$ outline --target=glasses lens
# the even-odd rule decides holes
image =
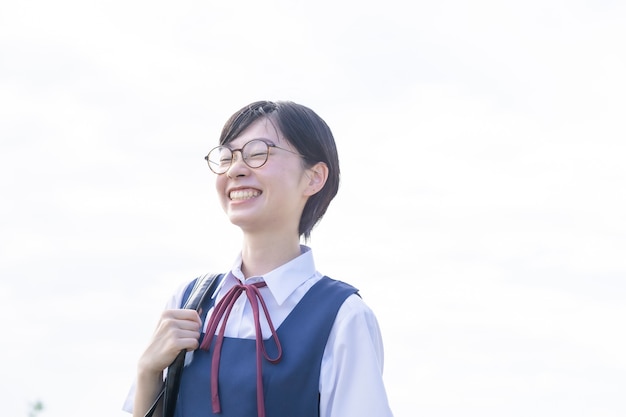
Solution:
[[[217,174],[221,174],[227,171],[231,163],[232,157],[233,156],[231,151],[228,147],[220,146],[211,150],[208,155],[207,161],[210,169]]]
[[[252,168],[256,168],[260,167],[265,164],[268,158],[269,147],[264,141],[255,139],[245,144],[242,150],[242,154],[243,158],[247,165]]]

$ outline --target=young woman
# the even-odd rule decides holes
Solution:
[[[300,244],[301,238],[308,239],[312,229],[325,213],[339,186],[339,163],[334,138],[327,124],[310,108],[291,102],[259,101],[243,107],[226,122],[217,147],[211,150],[205,159],[216,176],[216,189],[223,209],[231,222],[243,230],[242,249],[231,270],[224,275],[211,300],[204,323],[196,311],[181,309],[186,287],[182,286],[162,314],[155,333],[139,361],[136,381],[124,407],[136,417],[143,417],[161,390],[164,371],[182,349],[188,352],[176,408],[176,416],[271,417],[392,417],[382,379],[383,349],[380,331],[374,314],[350,285],[325,277],[316,270],[311,249]]]

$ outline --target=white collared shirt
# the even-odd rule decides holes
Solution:
[[[383,344],[376,316],[358,295],[350,295],[340,307],[328,339],[323,356],[320,377],[320,417],[360,417],[364,416],[387,417],[392,416],[382,378],[383,362]],[[267,286],[260,289],[275,328],[280,325],[311,287],[323,277],[316,271],[311,249],[303,245],[301,255],[261,277],[252,277],[245,279],[241,270],[242,258],[238,257],[233,268],[225,277],[213,296],[217,302],[238,282],[252,283],[265,280]],[[229,337],[255,339],[255,331],[251,306],[244,292],[237,300],[226,323],[225,336]],[[182,285],[165,308],[179,308],[187,284]],[[262,334],[265,339],[271,336],[269,326],[261,313]],[[133,387],[124,406],[124,410],[131,412],[134,393]],[[186,363],[192,360],[192,355],[188,354]]]

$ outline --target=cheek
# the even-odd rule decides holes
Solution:
[[[225,181],[222,179],[223,175],[217,177],[214,184],[215,190],[217,194],[219,200],[222,201],[224,196],[225,188]]]

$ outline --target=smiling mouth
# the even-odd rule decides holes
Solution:
[[[254,198],[259,196],[262,193],[258,190],[250,189],[245,189],[241,190],[234,190],[229,193],[229,196],[230,200],[237,201],[246,200]]]

